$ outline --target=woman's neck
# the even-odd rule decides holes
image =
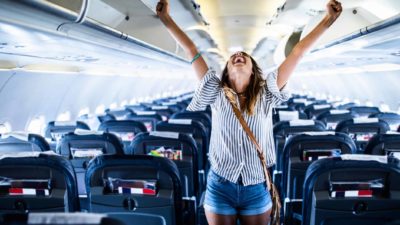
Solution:
[[[247,80],[243,79],[243,76],[239,78],[239,76],[231,76],[229,79],[230,84],[232,88],[233,88],[236,93],[241,94],[245,92],[248,86],[250,81],[249,79]]]

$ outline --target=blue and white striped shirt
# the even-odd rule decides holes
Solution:
[[[205,110],[206,106],[210,104],[212,111],[212,128],[209,155],[212,170],[221,176],[232,182],[236,183],[241,174],[244,185],[250,185],[265,182],[264,172],[255,146],[251,141],[239,122],[234,113],[232,107],[227,99],[223,90],[220,86],[220,79],[213,70],[209,70],[200,82],[192,100],[187,109],[193,111]],[[277,83],[277,70],[267,74],[265,87],[262,89],[261,96],[257,101],[254,112],[254,115],[250,116],[246,113],[242,114],[258,141],[264,152],[268,168],[276,162],[273,135],[272,112],[272,107],[288,99],[290,94],[284,89],[279,90]],[[239,106],[238,96],[236,96],[238,104]]]

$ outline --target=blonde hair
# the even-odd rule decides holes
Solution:
[[[250,78],[250,82],[248,86],[244,92],[244,95],[246,98],[245,104],[241,105],[241,111],[246,112],[250,115],[254,115],[254,109],[260,94],[262,87],[265,86],[266,81],[262,78],[262,71],[254,59],[250,56],[252,63],[252,73]],[[228,99],[232,104],[236,104],[235,92],[230,85],[229,79],[228,68],[227,63],[222,73],[222,76],[220,84],[224,91]]]

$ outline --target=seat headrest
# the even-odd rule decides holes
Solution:
[[[358,124],[371,123],[378,123],[379,121],[379,119],[377,118],[354,118],[353,121],[354,124]]]
[[[97,224],[101,224],[102,219],[106,216],[101,214],[85,213],[81,213],[77,212],[79,213],[29,213],[28,216],[28,224],[83,224],[90,224],[92,225]]]
[[[169,119],[168,122],[170,124],[177,124],[186,125],[190,125],[192,124],[192,120],[190,119]]]
[[[331,110],[329,111],[331,115],[346,114],[350,113],[350,111],[348,110],[340,110],[334,109],[336,110]]]
[[[337,134],[333,131],[321,131],[317,132],[303,132],[303,134],[311,136],[322,136],[333,135]]]
[[[99,131],[87,130],[81,129],[77,128],[79,129],[75,129],[74,134],[79,135],[101,135],[105,132]]]
[[[179,133],[177,132],[171,132],[157,131],[153,131],[149,133],[150,136],[154,136],[159,137],[175,139],[179,139]]]
[[[14,158],[31,157],[38,157],[42,154],[49,155],[55,155],[60,156],[54,152],[50,150],[51,151],[38,152],[34,151],[24,152],[16,152],[8,154],[1,154],[0,156],[0,160],[6,158]]]
[[[305,120],[299,119],[301,120],[295,120],[289,121],[290,126],[310,126],[315,125],[315,121],[313,120]]]
[[[8,132],[10,133],[5,133],[0,136],[2,138],[0,139],[5,139],[11,137],[13,137],[17,139],[23,141],[27,141],[28,143],[29,139],[29,133],[23,132]]]
[[[351,160],[368,161],[376,161],[382,163],[387,164],[388,160],[388,158],[387,156],[371,155],[353,154],[344,154],[340,156],[342,160]]]
[[[77,122],[75,121],[54,121],[54,125],[57,126],[77,126]]]
[[[137,115],[156,115],[156,112],[154,111],[135,111],[133,112]]]

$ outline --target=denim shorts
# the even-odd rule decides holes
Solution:
[[[208,176],[207,187],[205,197],[204,206],[205,210],[209,211],[216,214],[225,215],[256,215],[264,213],[272,208],[272,201],[268,190],[266,186],[265,182],[253,185],[243,186],[243,184],[237,183],[233,183],[220,176],[211,170],[210,171]]]

